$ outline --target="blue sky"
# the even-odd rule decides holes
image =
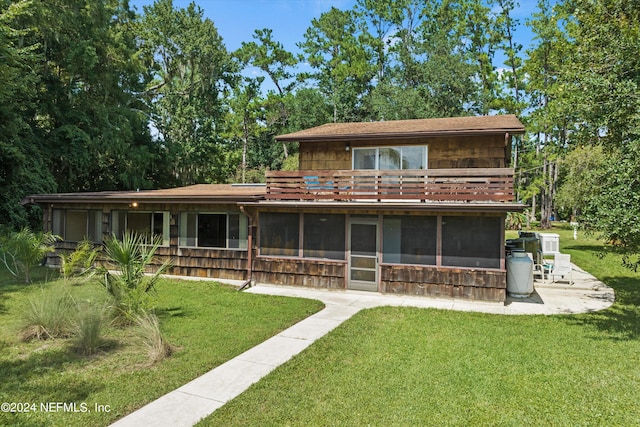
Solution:
[[[243,41],[251,41],[255,29],[269,28],[273,30],[273,38],[282,43],[287,50],[294,52],[299,52],[295,44],[303,41],[303,37],[312,20],[334,7],[344,10],[352,8],[356,1],[352,0],[200,0],[195,2],[202,8],[206,17],[213,21],[229,51],[233,51],[240,47]],[[517,40],[524,46],[524,50],[530,47],[532,34],[524,24],[526,19],[536,10],[536,0],[520,0],[520,6],[514,12],[514,17],[520,21],[520,27],[516,33]],[[153,0],[131,0],[130,4],[137,7],[138,11],[142,13],[142,5],[153,4]],[[190,0],[174,0],[174,7],[183,8],[190,4]]]

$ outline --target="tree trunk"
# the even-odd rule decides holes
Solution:
[[[530,214],[528,217],[528,228],[531,221],[535,221],[536,217],[536,203],[537,197],[535,194],[532,198],[532,202]]]
[[[541,204],[540,208],[541,216],[540,226],[542,229],[546,229],[550,228],[549,215],[550,214],[549,199],[547,181],[547,175],[550,165],[546,158],[545,154],[543,162],[543,169],[542,176],[545,181],[542,186],[541,191]]]
[[[248,124],[248,117],[245,116],[243,120],[243,138],[242,161],[242,182],[244,185],[246,177],[246,170],[247,162],[246,162],[248,146],[249,133]]]
[[[553,178],[550,184],[551,193],[550,200],[551,212],[553,212],[556,219],[557,221],[557,213],[555,208],[555,204],[554,202],[557,190],[558,178],[558,166],[557,161],[552,165],[554,165],[554,169]]]

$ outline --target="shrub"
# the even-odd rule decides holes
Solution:
[[[77,310],[75,302],[69,293],[48,289],[41,289],[39,293],[28,299],[26,306],[22,312],[20,334],[22,339],[26,341],[33,339],[42,339],[63,337],[67,337],[71,335],[73,331],[74,320]]]
[[[166,340],[162,334],[157,316],[155,314],[144,311],[134,317],[137,326],[141,344],[145,349],[151,364],[161,361],[172,354],[173,348]]]
[[[98,248],[94,248],[92,243],[86,240],[78,244],[76,250],[68,254],[61,254],[60,256],[62,264],[61,267],[61,272],[65,280],[72,277],[91,275],[94,271],[94,264],[97,258],[99,252]]]
[[[131,232],[126,232],[120,241],[114,236],[104,242],[104,249],[107,262],[107,266],[101,268],[104,286],[114,299],[116,309],[121,319],[131,323],[135,315],[151,308],[151,298],[157,282],[170,266],[170,261],[166,261],[156,269],[155,274],[145,275],[147,269],[154,263],[155,253],[161,242],[160,238],[149,239],[144,236]]]

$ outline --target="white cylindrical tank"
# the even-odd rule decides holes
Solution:
[[[527,298],[533,291],[533,261],[523,252],[514,252],[506,259],[507,279],[507,292],[512,296],[518,298]]]

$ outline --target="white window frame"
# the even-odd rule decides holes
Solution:
[[[69,226],[68,221],[68,212],[80,212],[85,214],[86,218],[86,225],[84,233],[84,239],[92,241],[94,243],[98,243],[102,242],[103,226],[102,210],[98,209],[52,209],[52,231],[54,234],[58,234],[62,237],[64,241],[75,242],[79,240],[67,240]],[[91,224],[90,218],[91,214],[95,216],[94,220],[96,227],[96,240],[89,240],[89,228]],[[57,227],[56,220],[57,215],[60,215],[62,230],[56,230]]]
[[[151,219],[150,230],[154,230],[154,214],[162,214],[163,218],[162,231],[163,229],[161,247],[166,247],[170,246],[170,211],[159,211],[137,210],[126,210],[119,209],[111,211],[111,228],[112,232],[126,230],[128,230],[128,213],[151,214]],[[123,212],[126,214],[124,228],[119,223],[119,212]]]
[[[248,217],[241,212],[213,211],[182,211],[179,215],[178,240],[178,246],[182,248],[210,249],[217,250],[237,250],[244,251],[248,250]],[[226,219],[226,232],[225,247],[219,247],[199,246],[199,238],[197,234],[198,226],[198,215],[225,215]],[[230,215],[239,215],[240,222],[239,227],[240,231],[239,236],[239,247],[235,248],[230,247],[229,227],[230,223]],[[196,220],[195,227],[196,232],[195,241],[195,245],[186,245],[187,238],[186,234],[187,218],[190,214],[195,216]]]
[[[424,147],[425,151],[425,155],[424,162],[425,167],[424,170],[428,169],[428,145],[399,145],[397,146],[382,146],[360,147],[356,147],[352,148],[352,170],[380,170],[380,149],[390,148],[399,149],[401,153],[403,148],[407,148]],[[375,169],[356,169],[355,166],[356,156],[356,152],[362,150],[375,150]],[[403,170],[402,168],[397,170]]]

